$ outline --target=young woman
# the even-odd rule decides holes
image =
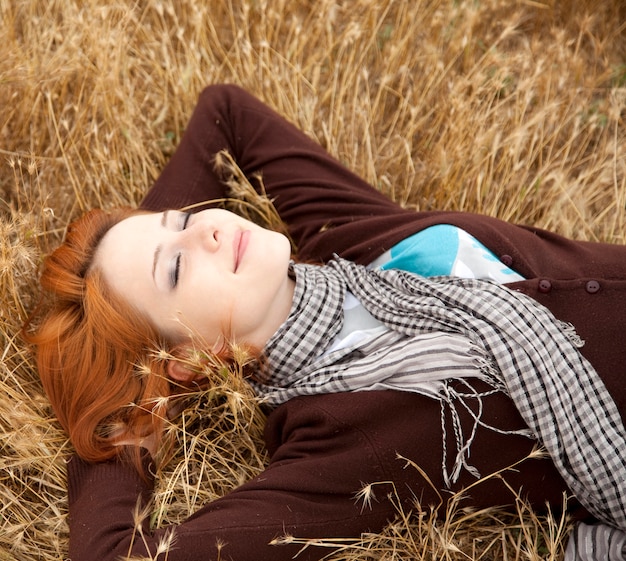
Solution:
[[[381,530],[397,511],[383,491],[365,509],[353,496],[366,484],[392,485],[404,506],[436,504],[483,476],[519,462],[517,467],[472,489],[466,503],[476,507],[513,504],[515,489],[537,507],[562,505],[563,493],[576,494],[567,506],[574,516],[599,515],[620,527],[624,480],[620,452],[600,442],[621,443],[626,396],[623,380],[626,346],[620,344],[626,318],[626,247],[577,242],[543,231],[466,213],[408,211],[399,207],[339,164],[321,148],[263,104],[235,86],[211,86],[203,92],[179,148],[143,202],[141,212],[90,213],[71,228],[66,241],[48,260],[41,283],[52,294],[50,308],[33,337],[44,386],[79,455],[68,463],[71,559],[115,559],[121,555],[154,555],[161,540],[173,530],[176,540],[166,559],[291,559],[300,547],[268,545],[282,534],[305,538],[349,537]],[[229,341],[244,343],[264,354],[270,367],[253,377],[252,384],[274,406],[265,429],[271,463],[261,475],[202,508],[182,524],[136,539],[134,509],[151,491],[151,482],[121,458],[125,443],[153,449],[163,413],[148,407],[195,380],[197,374],[185,365],[184,354],[200,341],[206,350],[228,359]],[[259,173],[304,262],[331,263],[325,266],[291,264],[288,238],[207,204],[194,214],[173,210],[226,196],[224,184],[214,169],[214,156],[226,149],[249,178]],[[587,456],[601,457],[603,483],[585,484],[588,461],[569,451],[599,443]],[[523,460],[537,443],[528,430],[554,451],[553,457]],[[516,384],[518,373],[546,371],[535,385]],[[570,404],[578,421],[553,433]],[[316,559],[328,554],[327,548],[307,548],[299,558]],[[416,462],[433,485],[415,474],[399,457]],[[164,360],[149,350],[158,346],[182,360]],[[133,371],[136,364],[147,365],[152,374],[140,376]],[[598,416],[586,430],[579,417]],[[130,410],[128,403],[147,404]]]

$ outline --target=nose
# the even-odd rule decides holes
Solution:
[[[185,236],[185,242],[190,245],[199,247],[205,251],[214,252],[219,249],[221,241],[220,231],[212,221],[201,220],[192,224],[185,230],[183,232]]]

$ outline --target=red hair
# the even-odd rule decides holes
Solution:
[[[119,443],[139,440],[153,433],[159,441],[164,427],[167,398],[176,392],[166,375],[166,362],[159,350],[169,351],[167,344],[145,317],[107,287],[100,272],[92,266],[94,255],[102,238],[117,223],[139,212],[131,209],[119,209],[114,211],[92,210],[72,224],[62,245],[46,258],[41,276],[42,304],[27,325],[35,325],[26,335],[27,340],[35,345],[37,365],[42,382],[57,417],[69,436],[78,454],[86,460],[96,462],[112,458],[120,453]]]

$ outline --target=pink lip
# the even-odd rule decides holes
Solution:
[[[235,260],[234,272],[236,273],[242,260],[246,250],[248,244],[250,232],[247,230],[241,230],[236,233],[233,241],[234,251],[234,262]]]

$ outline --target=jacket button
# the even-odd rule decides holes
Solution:
[[[538,288],[539,292],[543,293],[547,293],[551,291],[552,286],[550,281],[546,279],[541,279],[538,284]]]
[[[500,259],[503,264],[508,267],[511,267],[513,263],[513,259],[511,255],[505,254],[506,255],[502,255]]]
[[[590,294],[593,294],[597,293],[600,289],[600,283],[595,280],[591,280],[586,283],[585,287],[586,291]]]

